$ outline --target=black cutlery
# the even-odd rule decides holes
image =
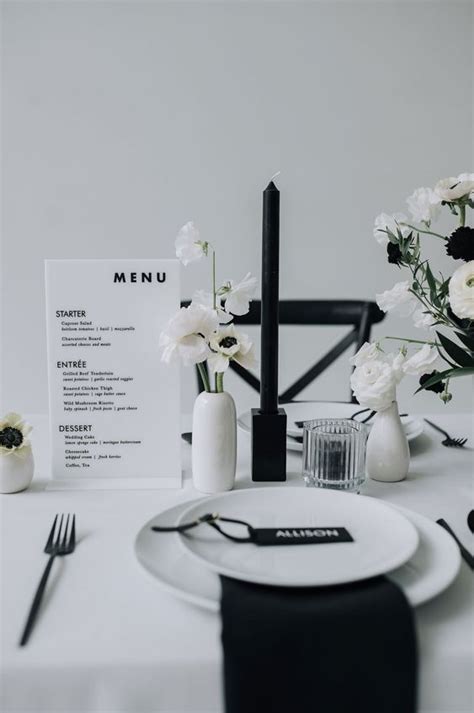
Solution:
[[[467,518],[467,520],[468,526],[472,533],[474,533],[474,510],[471,510],[468,515]]]
[[[459,547],[460,551],[462,557],[471,569],[474,569],[474,558],[468,550],[464,546],[460,541],[454,532],[447,523],[444,519],[438,519],[436,522],[451,535]]]
[[[50,556],[40,581],[31,606],[20,642],[20,646],[23,646],[27,643],[35,622],[53,563],[56,557],[71,554],[75,548],[75,515],[70,519],[69,513],[64,522],[64,516],[62,513],[60,517],[56,515],[44,549],[44,552]]]
[[[468,440],[467,438],[452,438],[446,431],[435,424],[431,421],[425,418],[425,422],[429,424],[433,428],[445,436],[445,438],[442,442],[442,446],[443,445],[447,447],[458,447],[462,448]]]

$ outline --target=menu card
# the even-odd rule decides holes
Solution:
[[[179,263],[175,260],[46,260],[46,294],[50,415],[53,487],[94,488],[168,488],[181,486],[180,440],[180,399],[178,367],[164,364],[160,361],[158,346],[160,332],[165,323],[179,307]]]

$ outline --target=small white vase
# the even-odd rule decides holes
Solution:
[[[193,482],[196,489],[204,493],[216,493],[231,490],[234,484],[236,468],[236,413],[234,400],[227,392],[217,393],[202,392],[195,401],[193,413],[192,460]]]
[[[18,492],[27,488],[30,484],[32,480],[34,472],[34,461],[31,447],[26,447],[21,450],[21,454],[16,455],[15,453],[0,455],[0,492],[5,494]]]
[[[366,465],[367,474],[371,479],[384,482],[397,482],[405,479],[409,470],[410,454],[407,438],[400,419],[397,402],[393,401],[389,409],[376,413],[367,442]]]

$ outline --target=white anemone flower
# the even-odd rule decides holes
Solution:
[[[31,445],[28,437],[32,428],[18,413],[10,412],[5,415],[0,421],[0,456],[16,455],[23,458],[31,447]]]
[[[453,202],[465,196],[468,196],[474,189],[474,181],[471,174],[462,174],[458,177],[450,177],[440,180],[436,185],[434,190],[437,195],[442,201]]]
[[[429,225],[432,221],[436,219],[440,211],[440,206],[441,198],[430,188],[426,188],[422,187],[415,190],[412,195],[407,198],[407,203],[409,210],[412,215],[415,222],[423,222]]]
[[[201,290],[197,290],[192,297],[192,302],[198,304],[202,305],[210,309],[214,309],[214,304],[213,297],[212,293]],[[218,317],[219,322],[226,324],[232,320],[232,315],[228,314],[222,307],[219,296],[217,297],[216,310],[215,310]]]
[[[160,336],[159,343],[161,350],[161,360],[168,364],[181,359],[185,366],[197,364],[206,360],[211,352],[208,345],[209,340],[214,331],[218,328],[218,317],[214,311],[199,304],[192,303],[189,307],[180,309],[169,321]]]
[[[235,325],[232,324],[221,328],[211,337],[210,344],[212,352],[208,359],[209,368],[214,373],[222,373],[226,371],[231,360],[235,361],[245,368],[250,369],[256,366],[256,360],[253,348],[253,344],[247,335],[239,332],[235,329]]]
[[[414,295],[411,293],[408,281],[402,281],[395,284],[393,288],[382,293],[376,294],[376,298],[377,304],[382,311],[396,313],[402,316],[407,316],[413,313],[417,305],[417,301]]]
[[[373,234],[378,243],[383,246],[387,245],[389,241],[389,238],[386,231],[390,231],[395,237],[398,237],[398,231],[406,238],[410,232],[410,228],[402,224],[408,222],[407,217],[401,213],[396,213],[392,215],[381,213],[375,218]]]
[[[200,240],[200,235],[198,230],[192,221],[184,224],[178,233],[175,241],[176,255],[181,262],[186,266],[190,263],[200,260],[208,251],[208,243]]]
[[[225,301],[225,311],[237,316],[247,314],[249,310],[249,305],[255,293],[257,282],[256,278],[254,278],[249,271],[240,282],[236,283],[229,281],[222,289],[222,296]]]
[[[432,347],[428,344],[424,344],[416,353],[404,362],[403,367],[404,373],[415,376],[419,376],[432,371],[435,369],[439,356],[436,348]]]

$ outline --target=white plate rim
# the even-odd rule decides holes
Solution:
[[[307,586],[330,586],[359,581],[369,578],[367,574],[344,582],[328,580],[324,585],[318,585],[318,583],[310,583],[304,579],[294,581],[290,584],[276,582],[271,578],[258,574],[249,579],[235,569],[223,567],[203,558],[190,548],[189,540],[185,536],[178,534],[179,541],[184,550],[203,565],[222,575],[241,580],[264,585],[275,586],[303,587]],[[415,536],[411,546],[412,552],[408,557],[404,554],[397,557],[393,556],[392,560],[382,568],[375,568],[370,577],[381,575],[398,568],[414,556],[419,544],[419,535],[415,526],[405,517]],[[252,488],[241,490],[234,490],[207,497],[205,501],[209,502],[216,498],[234,498],[246,494],[258,492],[268,494],[269,488]],[[377,507],[388,507],[385,502],[379,499],[351,493],[337,493],[341,497],[358,499],[363,498]],[[193,517],[191,513],[199,503],[195,503],[189,506],[178,520],[179,524]],[[271,488],[272,492],[278,491],[288,493],[289,486],[276,486]],[[336,494],[334,490],[319,489],[318,493],[324,497],[323,493],[329,493]],[[291,490],[298,491],[304,491],[308,490],[295,486],[290,486]],[[210,511],[215,511],[211,504]]]
[[[432,520],[418,512],[390,503],[386,504],[400,511],[418,528],[422,529],[421,534],[428,537],[433,545],[432,535],[435,534],[435,541],[439,544],[439,540],[444,541],[445,549],[450,550],[452,559],[450,568],[443,560],[442,565],[438,564],[439,571],[443,576],[438,583],[432,583],[431,588],[420,593],[419,579],[414,592],[398,583],[396,579],[397,572],[402,571],[405,566],[409,564],[410,560],[398,570],[388,573],[386,576],[400,586],[412,607],[419,607],[441,595],[455,581],[461,566],[461,558],[458,548],[450,536]],[[173,511],[184,512],[191,502],[198,503],[206,498],[199,498],[194,500],[182,502],[165,509],[146,522],[137,533],[134,543],[134,554],[140,566],[159,588],[179,599],[209,612],[218,613],[220,609],[220,603],[218,599],[184,589],[163,579],[149,567],[144,557],[141,556],[140,545],[141,541],[152,525],[158,523],[158,518],[162,518]],[[170,540],[175,548],[180,547],[178,538],[173,536]],[[208,571],[209,575],[218,578],[217,573]]]

